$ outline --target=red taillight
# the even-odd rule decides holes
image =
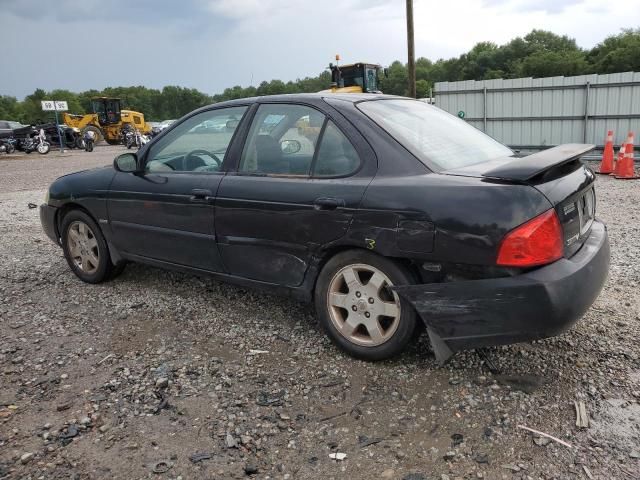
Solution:
[[[521,225],[506,235],[500,246],[496,263],[501,266],[529,267],[547,264],[559,259],[563,256],[563,235],[561,226],[555,211],[551,209]]]

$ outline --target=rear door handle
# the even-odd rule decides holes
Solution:
[[[212,191],[205,189],[192,189],[191,194],[190,201],[196,203],[205,203],[209,201],[212,196]]]
[[[345,203],[344,200],[335,198],[319,198],[314,201],[314,208],[317,210],[335,210],[340,206],[344,206]]]

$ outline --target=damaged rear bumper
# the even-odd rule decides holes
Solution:
[[[608,235],[604,223],[595,221],[589,237],[579,251],[569,259],[562,259],[544,267],[513,277],[431,284],[400,286],[393,289],[412,304],[425,323],[438,361],[445,362],[455,351],[541,339],[556,335],[568,329],[581,317],[597,298],[607,278],[610,254]]]

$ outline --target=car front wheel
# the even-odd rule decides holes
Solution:
[[[111,261],[106,241],[98,226],[90,216],[81,210],[72,210],[64,216],[61,227],[62,245],[65,257],[69,266],[78,278],[87,283],[99,283],[113,277],[122,271],[122,267],[116,268]]]
[[[414,279],[408,270],[391,260],[365,251],[347,251],[339,254],[329,260],[320,273],[315,290],[315,305],[319,322],[334,342],[343,350],[354,357],[366,360],[383,360],[399,354],[415,338],[418,324],[416,314],[412,307],[391,290],[393,286],[413,283]]]

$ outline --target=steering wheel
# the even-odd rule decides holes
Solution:
[[[216,163],[219,169],[222,164],[222,160],[215,154],[210,152],[203,149],[195,149],[184,156],[182,162],[182,171],[190,171],[194,169],[189,168],[189,162],[191,157],[203,155],[212,158]]]

